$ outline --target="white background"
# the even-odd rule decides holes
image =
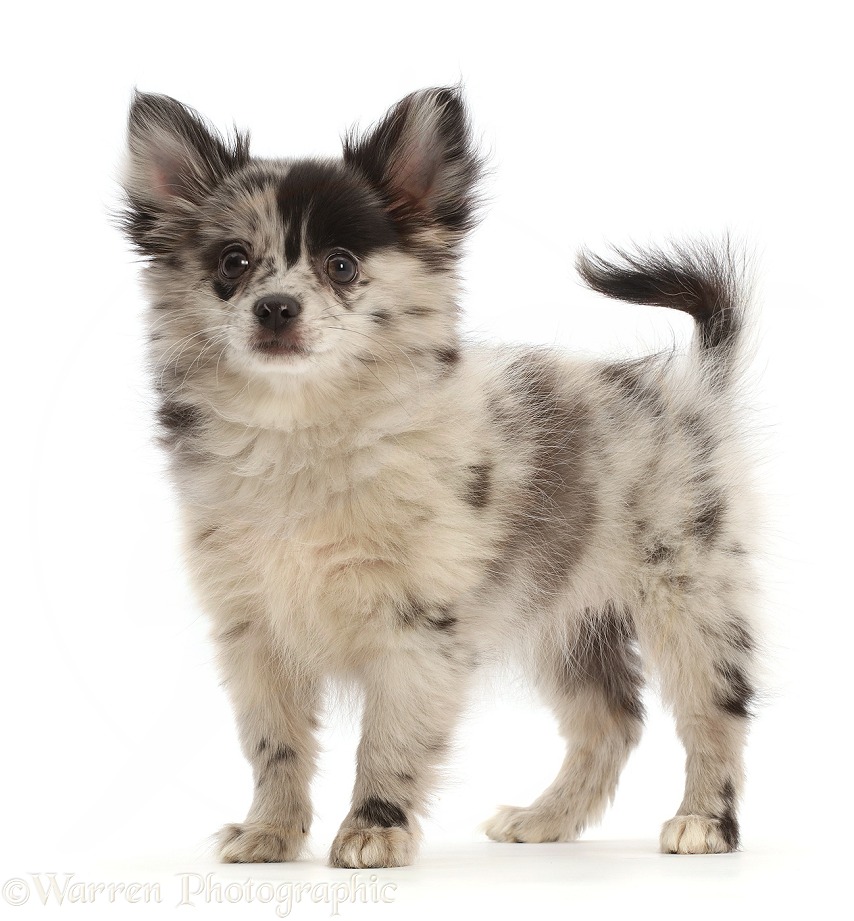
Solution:
[[[129,4],[18,4],[4,13],[2,269],[3,518],[2,813],[0,881],[21,876],[31,889],[30,902],[9,917],[42,916],[30,873],[72,872],[80,882],[160,880],[162,903],[121,907],[128,917],[170,913],[181,895],[178,874],[215,871],[219,880],[339,881],[348,874],[325,867],[325,853],[348,802],[356,735],[353,717],[330,716],[317,792],[312,861],[272,868],[217,867],[207,836],[245,813],[252,784],[212,662],[204,619],[187,591],[178,555],[175,507],[152,436],[151,405],[141,355],[143,307],[136,261],[110,221],[131,87],[168,93],[198,108],[221,127],[249,127],[257,155],[333,155],[348,124],[368,124],[413,88],[463,80],[482,142],[492,153],[488,212],[465,261],[467,328],[482,337],[550,343],[597,354],[637,352],[688,334],[681,317],[650,309],[609,304],[580,288],[571,263],[578,245],[732,232],[747,239],[757,255],[757,352],[747,400],[756,407],[756,447],[769,508],[765,562],[768,686],[749,750],[743,854],[679,859],[656,854],[657,830],[681,800],[682,756],[670,722],[651,697],[648,730],[603,824],[570,845],[497,845],[477,830],[498,802],[526,803],[551,779],[562,754],[552,721],[518,680],[487,682],[462,729],[416,868],[378,873],[396,885],[393,905],[343,905],[341,917],[488,916],[593,911],[602,918],[684,913],[699,918],[810,909],[822,917],[846,884],[850,831],[851,468],[852,186],[850,22],[840,3],[467,3],[151,3]],[[202,895],[183,913],[275,918],[273,905],[207,903]],[[292,917],[327,917],[329,905],[299,904]],[[104,896],[78,910],[82,918],[111,912]]]

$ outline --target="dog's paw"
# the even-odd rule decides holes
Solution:
[[[506,806],[500,806],[495,816],[484,825],[483,829],[488,837],[494,841],[518,843],[536,843],[574,840],[579,834],[568,826],[565,816],[558,817],[542,809],[531,807],[526,808]]]
[[[220,861],[226,863],[274,863],[291,861],[297,859],[306,839],[305,833],[271,825],[256,823],[228,824],[218,834],[218,849]]]
[[[344,868],[372,868],[406,866],[413,862],[416,851],[416,841],[411,831],[400,826],[359,828],[351,826],[342,826],[332,845],[330,856],[330,864],[335,867]]]
[[[660,850],[665,853],[674,854],[715,854],[728,853],[737,849],[737,845],[727,838],[723,831],[719,820],[707,816],[697,815],[679,815],[669,820],[663,825],[660,838]]]

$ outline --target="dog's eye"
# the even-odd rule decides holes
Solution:
[[[326,261],[326,272],[329,278],[333,281],[340,284],[346,284],[353,281],[357,274],[357,265],[354,258],[346,254],[340,252],[331,254]]]
[[[249,267],[250,263],[249,258],[245,251],[239,247],[231,247],[223,252],[220,258],[219,267],[220,274],[227,279],[234,280],[240,277]]]

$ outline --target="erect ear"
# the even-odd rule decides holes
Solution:
[[[396,104],[376,126],[361,137],[352,131],[344,140],[344,161],[360,170],[381,194],[393,219],[404,227],[431,221],[450,233],[452,242],[473,225],[477,203],[476,186],[483,164],[473,144],[467,111],[459,87],[428,89],[411,94]]]
[[[181,210],[181,202],[197,203],[227,175],[248,161],[248,137],[237,134],[232,143],[208,127],[198,113],[168,96],[136,92],[131,106],[128,123],[128,156],[124,177],[124,185],[131,203],[160,211]]]

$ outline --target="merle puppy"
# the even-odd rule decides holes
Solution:
[[[224,827],[218,839],[222,861],[287,861],[298,857],[311,825],[310,783],[316,762],[318,721],[328,680],[355,683],[364,695],[364,717],[352,803],[331,848],[332,865],[355,868],[405,865],[416,856],[420,820],[479,661],[502,652],[524,663],[555,712],[568,749],[553,784],[527,807],[502,807],[486,828],[497,841],[532,842],[571,840],[603,814],[643,725],[643,664],[657,679],[688,755],[683,803],[661,831],[661,850],[673,853],[723,853],[738,848],[737,809],[752,688],[751,499],[736,410],[743,304],[741,272],[729,247],[704,244],[578,260],[583,280],[607,296],[686,311],[697,323],[690,354],[660,354],[632,361],[582,361],[547,348],[489,348],[460,342],[457,274],[461,242],[473,223],[481,165],[458,88],[418,91],[399,102],[373,129],[345,137],[341,160],[251,158],[246,136],[221,137],[191,109],[166,96],[136,94],[130,111],[124,228],[147,262],[151,371],[184,519],[187,556],[196,590],[213,623],[223,673],[256,782],[246,821]]]

